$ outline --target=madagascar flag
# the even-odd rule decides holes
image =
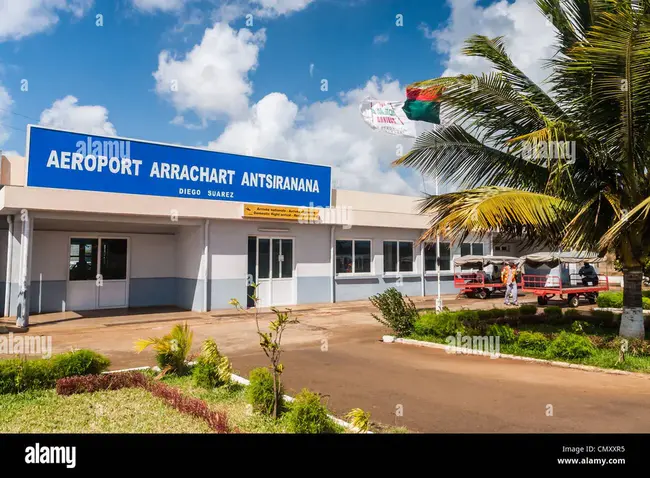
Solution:
[[[421,121],[440,124],[440,90],[429,89],[427,90],[415,87],[407,87],[406,91],[407,99],[403,106],[403,111],[410,120],[417,121]]]

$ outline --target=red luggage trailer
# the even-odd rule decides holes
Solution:
[[[566,300],[570,307],[577,307],[581,298],[585,299],[591,304],[596,303],[599,292],[609,290],[608,275],[597,274],[597,281],[591,280],[585,280],[578,274],[568,272],[569,283],[563,283],[562,274],[556,275],[523,274],[522,279],[522,291],[536,294],[539,305],[547,305],[549,300],[557,296],[562,301]],[[595,255],[562,252],[564,253],[538,253],[520,257],[520,264],[536,267],[544,265],[551,267],[556,267],[562,264],[580,264],[586,262],[590,264],[603,262],[606,258],[601,258]]]
[[[506,286],[502,283],[500,271],[490,278],[482,269],[487,266],[503,267],[511,262],[518,263],[519,259],[515,257],[499,256],[482,256],[470,255],[468,256],[462,256],[454,259],[454,287],[460,290],[457,296],[464,295],[484,299],[488,298],[495,292],[501,292],[505,293]],[[468,272],[456,271],[460,267],[464,267],[478,270]]]

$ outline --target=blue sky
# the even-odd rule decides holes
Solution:
[[[473,33],[511,34],[514,47],[522,50],[532,67],[549,42],[526,42],[525,20],[535,14],[532,0],[500,1],[455,0],[427,2],[420,0],[63,0],[0,0],[0,149],[24,154],[26,123],[36,123],[97,134],[103,133],[147,140],[200,146],[264,156],[333,164],[339,187],[411,194],[421,189],[421,180],[409,172],[389,168],[398,146],[409,148],[405,140],[376,133],[364,125],[358,112],[358,101],[368,94],[390,100],[404,99],[404,87],[412,82],[458,71],[486,68],[458,58],[462,40]],[[170,83],[177,81],[179,91],[170,91]],[[327,80],[328,91],[322,91],[322,81]],[[14,2],[25,2],[17,11]],[[528,53],[525,43],[534,43]],[[96,26],[99,14],[103,25]],[[397,25],[400,14],[404,25]]]

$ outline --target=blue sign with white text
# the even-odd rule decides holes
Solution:
[[[331,167],[246,156],[111,137],[95,136],[49,129],[37,126],[28,126],[27,186],[105,192],[206,199],[302,207],[331,207]]]

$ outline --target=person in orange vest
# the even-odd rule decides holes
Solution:
[[[516,279],[517,269],[515,263],[511,262],[502,269],[501,276],[502,283],[506,286],[506,290],[504,304],[506,305],[510,305],[510,298],[512,298],[512,305],[518,306],[517,295],[517,284]]]

